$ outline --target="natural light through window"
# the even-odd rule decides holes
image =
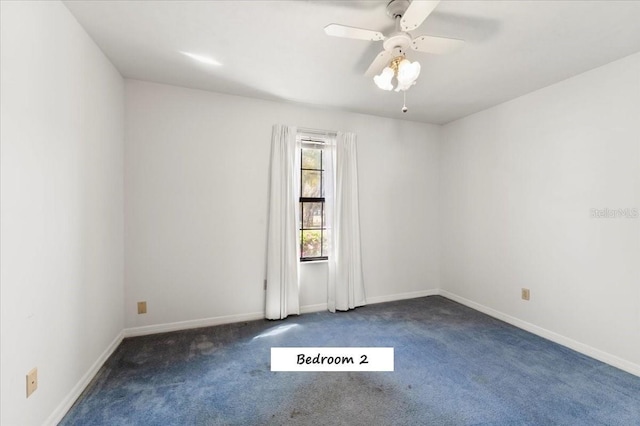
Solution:
[[[324,141],[304,137],[301,141],[301,164],[300,205],[300,225],[301,261],[326,260],[328,251],[325,209],[324,187],[325,183],[324,174]]]

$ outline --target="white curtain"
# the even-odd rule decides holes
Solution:
[[[326,178],[325,191],[325,205],[327,221],[327,230],[330,242],[329,247],[328,309],[332,312],[351,309],[366,304],[362,269],[360,235],[356,149],[356,134],[338,132],[334,142],[325,147],[326,159],[325,174]]]
[[[300,256],[298,207],[299,203],[300,168],[300,147],[296,140],[297,128],[274,124],[272,133],[269,212],[267,246],[267,278],[265,315],[267,319],[281,319],[286,317],[290,314],[299,314],[299,262]]]

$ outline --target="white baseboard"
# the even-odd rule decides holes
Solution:
[[[586,355],[627,372],[640,377],[640,365],[631,362],[590,346],[554,332],[493,309],[444,290],[440,290],[439,294],[447,298],[510,324]]]
[[[264,318],[264,312],[253,312],[255,313],[233,315],[194,320],[176,322],[129,328],[123,329],[124,337],[133,337],[175,331],[226,324],[237,322],[257,320]],[[439,290],[433,289],[413,292],[396,294],[367,298],[367,304],[372,304],[429,296],[439,294]],[[301,306],[300,309],[301,314],[316,312],[327,310],[327,303]]]
[[[233,323],[237,322],[257,320],[264,318],[264,312],[253,312],[255,313],[233,315],[194,320],[176,322],[137,327],[123,329],[124,337],[133,337],[175,331]],[[396,294],[367,298],[367,304],[373,304],[415,298],[440,294],[438,289],[429,290]],[[300,313],[302,314],[323,311],[327,310],[327,303],[322,303],[318,304],[300,306]]]
[[[98,372],[102,366],[118,347],[122,341],[124,336],[123,331],[121,331],[92,365],[78,382],[72,389],[67,396],[51,414],[43,424],[55,426],[61,421],[75,402]]]
[[[413,292],[403,293],[366,298],[366,305],[409,299],[430,296],[441,294],[438,289],[432,289],[430,290],[425,290]],[[320,304],[301,306],[300,312],[302,314],[329,310],[326,302]]]
[[[382,296],[372,297],[367,297],[366,300],[367,304],[374,304],[408,299],[424,297],[428,296],[439,295],[440,293],[440,289],[432,289],[428,290],[424,290],[412,292],[396,294]]]
[[[230,315],[200,319],[161,324],[145,326],[129,328],[123,329],[124,337],[133,337],[160,333],[206,327],[239,322],[264,319],[264,312],[254,312],[254,313]]]
[[[316,312],[327,311],[328,307],[327,303],[323,303],[319,304],[301,306],[300,309],[300,313],[302,314]]]

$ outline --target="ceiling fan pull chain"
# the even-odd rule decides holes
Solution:
[[[409,110],[408,109],[406,106],[406,91],[403,91],[403,103],[402,112],[405,113]]]

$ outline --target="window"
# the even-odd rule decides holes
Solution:
[[[324,162],[325,158],[324,145],[324,140],[301,135],[301,174],[299,206],[300,210],[300,227],[301,261],[326,260],[328,251],[325,212],[325,187]]]

